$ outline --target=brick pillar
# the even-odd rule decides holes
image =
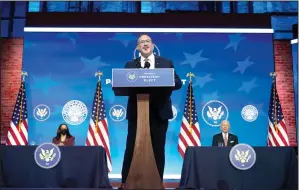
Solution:
[[[1,97],[1,107],[0,111],[1,117],[0,123],[1,129],[1,143],[5,143],[8,128],[9,128],[11,118],[17,95],[20,85],[21,79],[21,75],[20,77],[22,67],[23,45],[23,38],[16,38],[14,39],[2,39],[2,50],[0,59],[1,67]]]
[[[275,71],[277,74],[277,89],[281,104],[287,127],[290,144],[293,146],[296,146],[296,131],[295,112],[294,91],[294,87],[292,61],[292,52],[291,45],[289,40],[278,40],[274,42],[275,65]]]

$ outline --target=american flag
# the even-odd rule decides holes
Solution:
[[[268,116],[268,135],[267,142],[268,146],[289,146],[288,134],[287,133],[286,125],[283,114],[276,87],[276,81],[274,80],[272,84],[271,94],[270,101]]]
[[[112,165],[110,151],[109,135],[107,117],[106,119],[106,114],[105,107],[103,99],[103,95],[101,86],[100,81],[98,81],[96,90],[93,102],[92,113],[90,120],[87,136],[86,141],[86,146],[102,146],[104,147],[106,151],[108,170],[110,173],[112,170]]]
[[[13,112],[12,118],[10,123],[10,127],[7,134],[6,145],[28,145],[28,125],[27,108],[26,97],[25,84],[24,80],[22,80],[20,88],[18,94],[15,106]]]
[[[188,146],[201,146],[200,137],[200,132],[197,114],[195,105],[195,101],[193,93],[192,82],[191,80],[188,86],[187,95],[185,104],[184,113],[182,121],[178,144],[178,151],[184,159],[184,155],[186,150]]]

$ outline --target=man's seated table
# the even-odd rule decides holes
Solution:
[[[179,188],[216,189],[220,186],[225,187],[230,187],[227,189],[242,190],[270,190],[291,189],[293,190],[298,189],[298,161],[293,147],[279,147],[275,148],[265,147],[253,147],[256,153],[256,161],[252,168],[243,171],[236,168],[232,165],[229,159],[229,153],[232,147],[189,147],[186,152],[183,165],[180,184]]]
[[[63,187],[76,188],[111,188],[108,176],[108,171],[106,159],[106,153],[104,147],[88,147],[84,146],[60,147],[61,153],[61,159],[58,165],[50,169],[43,169],[36,164],[34,157],[34,152],[37,146],[0,146],[0,162],[2,170],[0,170],[0,177],[4,183],[4,187],[17,188],[59,188]]]

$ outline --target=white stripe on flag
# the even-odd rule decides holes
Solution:
[[[15,123],[11,122],[11,126],[10,124],[12,131],[17,138],[18,142],[19,140],[20,145],[25,145],[25,143],[22,138],[17,128],[14,124]]]
[[[8,137],[6,138],[8,138],[11,145],[17,145],[13,137],[10,132],[9,130],[8,133]]]

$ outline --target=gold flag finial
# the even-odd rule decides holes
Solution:
[[[21,76],[23,81],[25,81],[25,77],[29,75],[28,74],[26,71],[21,71]]]
[[[276,72],[271,72],[270,75],[274,80],[277,76]]]
[[[101,80],[101,76],[103,76],[103,72],[99,71],[98,70],[95,74],[95,78],[97,75],[98,77],[99,82]]]
[[[189,76],[189,80],[192,81],[192,77],[195,77],[194,73],[190,72],[188,72],[187,75],[188,78]]]

